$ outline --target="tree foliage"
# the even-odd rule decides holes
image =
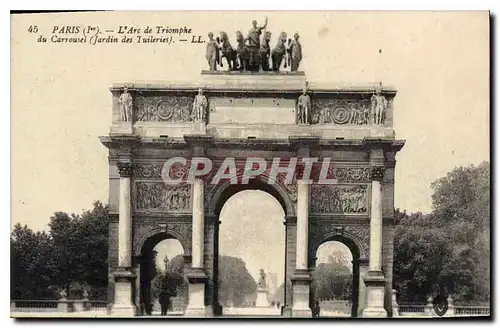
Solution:
[[[312,286],[316,300],[327,300],[331,299],[350,300],[352,293],[352,280],[353,278],[351,269],[346,264],[346,259],[342,252],[337,252],[334,254],[330,255],[327,263],[319,263],[312,274],[313,280]]]
[[[490,165],[485,162],[478,166],[460,167],[456,168],[444,177],[432,183],[433,195],[432,194],[433,210],[430,214],[400,212],[398,209],[395,214],[394,263],[394,287],[400,294],[400,302],[425,302],[428,296],[450,294],[459,302],[487,302],[490,298]]]
[[[257,284],[256,282],[248,271],[245,262],[241,259],[236,257],[226,256],[219,256],[219,277],[218,281],[219,285],[219,303],[226,308],[232,306],[237,307],[250,306],[256,299]]]
[[[92,210],[84,211],[79,215],[56,212],[50,219],[48,232],[35,232],[26,226],[16,225],[12,231],[10,240],[11,248],[11,299],[25,299],[58,298],[57,293],[63,288],[69,291],[69,297],[80,297],[83,288],[88,288],[91,298],[104,298],[107,284],[108,207],[99,202],[95,202]]]

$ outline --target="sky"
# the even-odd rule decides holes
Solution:
[[[47,44],[35,42],[39,34],[50,36],[54,26],[75,25],[91,25],[106,29],[117,29],[119,25],[189,27],[195,36],[223,30],[231,36],[237,30],[247,32],[255,18],[261,25],[268,16],[268,30],[273,33],[272,47],[279,31],[299,32],[303,48],[303,60],[300,68],[311,82],[328,82],[345,85],[382,82],[398,89],[394,104],[394,127],[397,139],[406,139],[406,144],[397,157],[395,184],[395,206],[402,209],[427,212],[431,210],[431,183],[459,165],[476,165],[489,158],[489,25],[488,12],[310,12],[201,12],[179,13],[157,12],[115,12],[15,15],[11,22],[11,138],[12,142],[11,163],[11,226],[20,221],[36,230],[44,229],[54,211],[77,212],[90,208],[95,200],[108,201],[108,173],[107,150],[99,141],[98,137],[109,133],[111,121],[111,94],[108,88],[114,83],[141,81],[197,81],[206,65],[204,44],[151,45],[103,44],[94,46],[87,44]],[[39,33],[29,33],[28,26],[37,26]],[[247,204],[242,200],[234,211]]]

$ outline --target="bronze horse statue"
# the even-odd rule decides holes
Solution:
[[[270,69],[269,65],[270,49],[271,32],[266,32],[263,37],[261,46],[260,47],[260,64],[263,71],[269,71]]]
[[[221,57],[220,64],[222,68],[223,66],[222,58],[226,58],[226,60],[228,64],[228,71],[235,70],[237,69],[237,52],[232,46],[229,40],[228,36],[226,32],[222,31],[219,38],[217,38],[217,42],[219,46],[221,55]]]
[[[273,71],[279,71],[283,58],[285,58],[284,68],[287,68],[287,58],[288,56],[286,43],[287,41],[287,34],[284,32],[282,32],[279,37],[278,40],[276,47],[272,50],[271,56],[272,60],[272,65]]]
[[[244,71],[248,70],[249,64],[249,58],[248,49],[245,44],[245,39],[243,35],[240,31],[237,31],[236,34],[237,48],[236,46],[237,59],[238,67],[240,71]]]

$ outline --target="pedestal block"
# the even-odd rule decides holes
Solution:
[[[257,292],[257,296],[255,304],[256,307],[269,307],[270,305],[270,304],[267,299],[268,289],[266,288],[258,288]]]
[[[385,278],[382,271],[368,271],[368,273],[364,280],[366,288],[366,306],[363,312],[363,317],[387,317],[387,312],[384,307]]]
[[[132,317],[136,315],[136,306],[132,302],[132,295],[133,285],[135,282],[136,275],[131,268],[118,267],[118,268],[114,274],[115,284],[115,298],[114,303],[111,309],[111,316],[120,317]]]
[[[208,278],[203,270],[199,268],[191,268],[186,275],[189,283],[188,289],[189,299],[187,307],[184,315],[187,317],[202,317],[213,316],[213,310],[205,305],[205,286],[208,280]]]
[[[311,309],[309,305],[310,288],[311,276],[307,270],[296,270],[294,275],[292,278],[293,302],[292,311],[292,317],[312,317],[312,313]]]

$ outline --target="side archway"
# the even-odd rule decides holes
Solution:
[[[357,317],[360,305],[360,301],[364,298],[364,292],[362,288],[360,288],[360,263],[366,256],[362,241],[353,234],[343,231],[342,233],[334,232],[327,233],[323,238],[313,242],[310,248],[309,259],[310,257],[310,263],[309,267],[313,270],[316,268],[317,254],[320,247],[321,246],[327,243],[334,242],[338,242],[346,246],[349,250],[352,256],[352,278],[351,301],[351,317]],[[311,287],[311,307],[315,304],[317,300]]]

